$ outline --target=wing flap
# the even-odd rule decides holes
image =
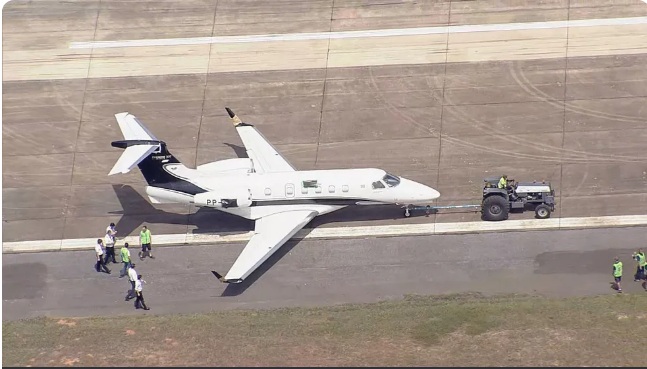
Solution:
[[[258,219],[255,226],[255,233],[236,260],[227,274],[224,278],[223,282],[240,282],[255,270],[288,240],[314,218],[319,212],[312,210],[295,210],[274,214]]]
[[[255,169],[257,173],[277,172],[286,172],[295,171],[295,169],[278,151],[254,126],[242,124],[235,127],[246,149],[248,156],[253,160]]]

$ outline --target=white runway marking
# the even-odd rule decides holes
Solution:
[[[358,31],[302,33],[236,36],[154,39],[86,42],[71,42],[69,48],[76,49],[109,48],[155,46],[166,46],[212,44],[246,43],[257,42],[288,41],[318,40],[379,37],[463,33],[544,29],[554,29],[570,27],[582,27],[647,24],[647,17],[631,17],[629,18],[589,19],[581,20],[536,22],[451,26],[372,30]]]
[[[525,220],[509,220],[501,222],[471,222],[414,224],[325,228],[316,228],[310,231],[302,230],[292,238],[297,239],[322,239],[392,237],[410,235],[458,234],[473,233],[515,231],[551,230],[642,226],[647,226],[647,215],[627,215],[623,216],[586,217],[576,218],[556,218],[540,220],[533,219]],[[89,250],[94,248],[96,238],[10,242],[3,242],[3,253],[11,253],[72,250]],[[217,244],[237,242],[246,242],[250,239],[253,232],[229,235],[205,234],[176,234],[154,235],[154,246],[164,246],[194,244]],[[138,246],[138,236],[131,236],[118,240],[117,248],[125,242]]]

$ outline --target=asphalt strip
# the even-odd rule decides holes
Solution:
[[[420,235],[431,235],[460,234],[494,232],[512,232],[546,230],[555,230],[624,227],[647,226],[647,215],[625,215],[621,216],[579,217],[540,219],[508,220],[500,222],[465,222],[367,226],[324,228],[305,229],[298,232],[293,239],[326,239],[390,237]],[[52,251],[93,250],[97,237],[91,238],[3,242],[3,253],[19,253]],[[154,246],[171,246],[201,244],[218,244],[247,242],[255,232],[251,231],[246,233],[228,234],[167,234],[153,235]],[[118,245],[127,242],[134,245],[138,245],[138,236],[129,236],[118,240]]]

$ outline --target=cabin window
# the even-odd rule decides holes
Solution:
[[[381,189],[385,188],[385,186],[381,181],[377,181],[372,183],[372,188],[375,189]]]
[[[318,185],[317,180],[304,180],[306,181],[302,181],[302,187],[305,188],[316,188]]]
[[[294,189],[292,185],[288,185],[287,187],[286,185],[286,193],[289,197],[290,196],[294,194]]]
[[[301,193],[304,194],[308,194],[308,188],[302,187],[301,189]]]
[[[317,186],[315,190],[315,192],[319,194],[320,193],[322,192],[321,186]]]
[[[349,186],[347,185],[343,185],[342,187],[342,191],[344,192],[348,192],[349,190]]]
[[[271,194],[271,190],[270,188],[266,188],[264,192],[266,196],[272,195]]]
[[[330,185],[329,188],[329,193],[334,193],[335,191],[335,187],[334,185]]]

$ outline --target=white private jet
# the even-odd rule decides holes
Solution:
[[[230,109],[226,108],[245,147],[248,158],[227,159],[200,165],[195,169],[187,168],[167,150],[166,143],[157,139],[137,118],[127,112],[119,113],[115,116],[125,140],[111,142],[112,146],[125,149],[109,174],[126,173],[137,165],[147,182],[146,193],[152,203],[187,203],[202,207],[208,207],[256,221],[253,236],[225,276],[212,272],[220,281],[227,283],[240,283],[287,241],[315,217],[352,205],[397,204],[405,206],[427,204],[440,196],[439,192],[427,186],[386,172],[380,169],[348,169],[297,171],[253,125],[241,121]]]

